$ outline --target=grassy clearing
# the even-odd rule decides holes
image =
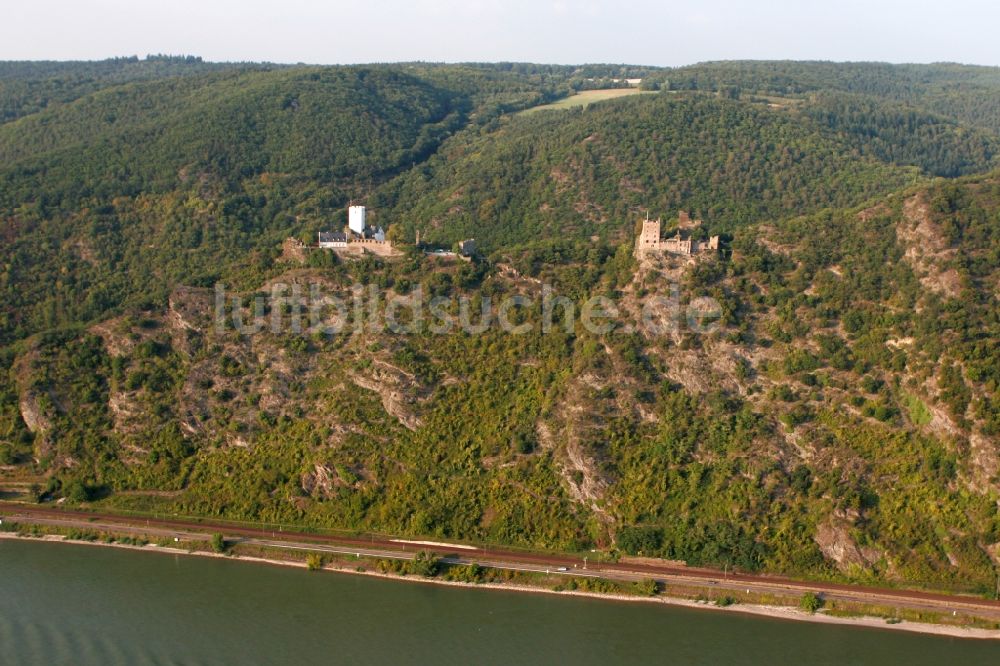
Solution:
[[[772,108],[794,108],[799,106],[806,100],[796,97],[788,97],[773,95],[754,94],[749,96],[749,101],[756,103],[765,104]],[[747,99],[745,96],[743,99]]]
[[[919,397],[905,392],[903,398],[911,420],[915,425],[922,426],[928,424],[932,420],[932,416],[929,410],[923,401]]]
[[[522,111],[521,114],[529,114],[545,110],[558,110],[589,106],[591,103],[636,94],[642,94],[654,91],[644,91],[637,88],[617,88],[613,89],[586,90],[552,103],[538,106]]]

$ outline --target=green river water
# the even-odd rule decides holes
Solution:
[[[106,548],[0,540],[0,664],[396,664],[419,663],[448,664],[747,664],[1000,665],[1000,643],[917,635],[882,630],[781,621],[743,615],[583,598],[447,587],[167,554],[146,554]]]

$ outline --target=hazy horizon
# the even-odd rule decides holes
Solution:
[[[363,5],[355,2],[318,3],[308,0],[287,0],[279,5],[256,1],[219,0],[212,3],[191,0],[128,2],[121,0],[37,0],[31,3],[17,2],[6,8],[0,60],[95,60],[162,53],[200,56],[208,61],[337,64],[389,62],[525,62],[558,64],[613,63],[671,67],[716,60],[805,60],[910,63],[950,62],[1000,67],[1000,49],[996,49],[992,28],[1000,22],[1000,7],[983,0],[956,0],[942,13],[940,3],[848,0],[840,3],[808,6],[789,0],[779,0],[767,6],[736,0],[613,3],[607,0],[533,2],[482,0],[391,0]]]
[[[945,61],[835,60],[781,58],[751,58],[716,60],[701,60],[669,65],[661,65],[638,62],[617,62],[595,61],[567,62],[551,62],[532,60],[382,60],[339,62],[282,61],[260,59],[256,60],[219,60],[204,57],[197,53],[150,53],[111,54],[103,57],[85,58],[0,58],[0,62],[98,62],[119,59],[137,58],[141,60],[160,57],[180,58],[191,57],[199,58],[204,62],[223,65],[228,64],[258,64],[262,65],[331,67],[377,65],[403,65],[413,63],[422,63],[434,65],[479,65],[504,63],[549,66],[583,67],[608,65],[613,66],[675,69],[713,62],[826,62],[835,64],[874,63],[893,65],[954,65],[968,67],[981,67],[1000,68],[1000,65],[991,65],[973,62]]]

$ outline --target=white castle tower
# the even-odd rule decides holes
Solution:
[[[359,206],[351,205],[349,208],[349,229],[358,235],[363,234],[366,224],[366,208],[363,206]]]

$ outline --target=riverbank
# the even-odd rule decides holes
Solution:
[[[867,616],[851,617],[832,616],[822,612],[810,613],[792,607],[742,603],[724,606],[666,595],[648,597],[573,590],[558,591],[549,588],[513,583],[471,583],[413,576],[403,576],[364,569],[325,565],[322,571],[375,577],[416,583],[566,596],[574,596],[624,602],[662,604],[693,609],[760,616],[782,620],[853,626],[970,639],[1000,640],[1000,631],[970,627],[954,626],[907,621],[890,624],[883,618]],[[195,550],[153,544],[133,545],[115,542],[74,540],[60,535],[29,536],[10,532],[0,532],[0,539],[10,539],[108,547],[130,550],[233,560],[244,562],[305,569],[310,567],[305,561]]]

